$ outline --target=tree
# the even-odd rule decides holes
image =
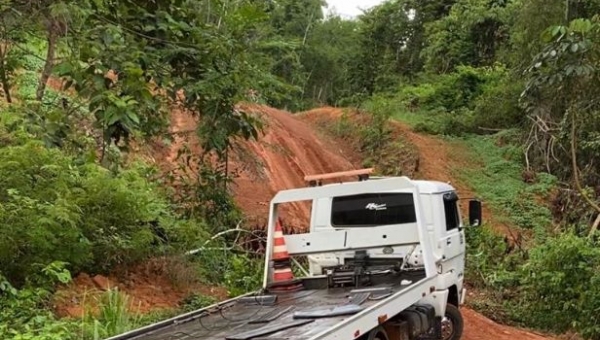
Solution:
[[[600,65],[600,23],[597,18],[593,20],[579,19],[572,20],[569,26],[553,26],[546,30],[544,35],[545,47],[536,57],[527,72],[530,78],[524,94],[524,104],[532,122],[531,147],[528,152],[542,154],[547,172],[557,173],[564,177],[570,176],[584,201],[594,210],[596,214],[600,214],[600,206],[594,197],[583,188],[585,184],[597,186],[600,182],[594,170],[598,167],[596,156],[600,150],[600,137],[597,132],[600,128],[600,104],[597,100],[598,96]],[[569,167],[561,160],[570,158]],[[595,220],[593,215],[589,220]],[[598,227],[595,223],[593,230]]]

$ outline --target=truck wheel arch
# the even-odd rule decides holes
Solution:
[[[448,288],[449,293],[448,295],[448,299],[447,303],[450,304],[455,305],[453,306],[459,307],[460,301],[459,295],[458,293],[458,289],[456,285],[453,285]]]

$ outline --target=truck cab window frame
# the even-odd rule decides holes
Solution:
[[[444,209],[445,220],[446,226],[446,231],[452,231],[460,228],[460,217],[458,205],[458,197],[455,192],[450,192],[443,195]]]

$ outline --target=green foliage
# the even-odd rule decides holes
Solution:
[[[498,288],[504,285],[508,280],[510,271],[507,267],[506,255],[508,252],[508,246],[503,236],[499,235],[492,230],[489,225],[485,225],[477,228],[470,228],[466,230],[467,256],[467,270],[466,274],[468,282],[475,287],[480,289],[488,287]]]
[[[179,155],[179,170],[182,175],[171,177],[172,184],[179,183],[177,192],[173,193],[173,199],[178,205],[183,214],[192,218],[203,218],[210,231],[215,233],[235,227],[242,218],[241,212],[235,203],[228,189],[232,179],[227,172],[227,163],[221,163],[216,166],[204,161],[198,156],[191,154],[190,150],[182,149]]]
[[[442,108],[447,111],[451,112],[463,108],[472,109],[475,100],[484,92],[485,88],[490,86],[490,83],[494,83],[501,79],[506,73],[506,69],[500,65],[496,65],[492,67],[475,68],[470,66],[464,66],[458,67],[456,72],[436,78],[433,84],[434,90],[430,95],[423,98],[423,108],[430,109]]]
[[[21,146],[0,148],[0,187],[5,188],[0,194],[0,245],[0,263],[6,276],[15,282],[21,282],[54,261],[67,262],[72,270],[106,270],[116,265],[140,261],[156,251],[175,244],[187,245],[199,239],[201,233],[191,230],[199,228],[184,222],[177,222],[167,203],[156,189],[143,174],[142,169],[131,169],[114,176],[104,169],[92,164],[77,166],[72,158],[56,149],[47,149],[38,143],[31,142]],[[159,238],[157,232],[162,229],[165,239]],[[192,235],[192,240],[185,240]]]
[[[521,285],[524,314],[520,315],[529,323],[541,328],[552,330],[556,332],[565,332],[574,328],[587,338],[595,339],[600,335],[599,321],[597,311],[600,305],[600,295],[593,284],[600,281],[600,251],[598,244],[588,239],[578,237],[571,234],[564,234],[536,247],[530,251],[530,261],[522,268],[523,274]]]
[[[434,134],[453,135],[462,135],[475,132],[480,133],[484,131],[479,128],[488,128],[492,129],[504,126],[510,126],[521,119],[519,110],[514,110],[518,105],[518,101],[511,95],[518,95],[515,91],[516,87],[507,83],[507,69],[501,65],[490,67],[475,68],[468,66],[460,66],[455,73],[425,77],[419,85],[402,87],[399,92],[390,99],[391,115],[411,122],[416,131]],[[374,96],[374,101],[378,100],[379,96]]]
[[[598,95],[598,76],[599,70],[597,66],[600,51],[598,47],[600,42],[600,21],[596,16],[593,20],[583,19],[575,19],[567,26],[554,26],[547,29],[543,35],[545,44],[541,52],[537,54],[527,71],[528,83],[523,95],[522,103],[530,119],[535,122],[532,126],[532,132],[540,135],[543,140],[558,144],[562,147],[547,147],[537,143],[533,144],[531,152],[536,161],[535,166],[544,168],[560,176],[571,177],[574,171],[570,163],[561,161],[571,157],[571,147],[574,142],[578,167],[582,169],[595,165],[595,155],[600,151],[597,133],[599,126],[600,108],[595,99]],[[586,171],[581,176],[585,184],[595,186],[600,183],[593,172]],[[544,126],[555,126],[549,130]],[[548,158],[543,164],[543,156]]]
[[[200,276],[204,278],[208,283],[219,284],[228,289],[228,293],[232,297],[238,296],[258,289],[262,285],[264,260],[260,257],[254,257],[250,255],[239,254],[233,249],[210,248],[202,251],[196,255]],[[226,240],[220,240],[225,244]],[[215,245],[220,244],[218,241]]]
[[[142,325],[141,323],[142,319],[140,315],[129,310],[131,304],[128,296],[117,289],[109,289],[101,296],[98,302],[98,311],[97,315],[87,314],[82,321],[82,331],[85,337],[96,339],[104,339],[108,337],[126,332]]]
[[[481,162],[481,167],[477,167],[460,169],[457,174],[464,181],[474,188],[476,192],[502,216],[506,216],[512,225],[522,228],[538,230],[543,234],[551,225],[552,215],[548,207],[538,203],[536,197],[545,198],[556,185],[556,179],[549,175],[541,175],[534,184],[527,184],[523,178],[524,169],[521,163],[521,159],[511,159],[513,150],[510,145],[498,147],[496,137],[469,137],[463,141],[471,152],[467,154],[469,158]]]
[[[351,64],[355,59],[357,54],[356,41],[359,37],[357,32],[358,22],[344,20],[337,16],[333,16],[324,21],[315,23],[314,28],[308,37],[305,49],[301,56],[302,64],[308,74],[304,87],[303,94],[310,104],[323,104],[334,105],[353,94],[349,86],[352,80],[350,76]]]
[[[231,267],[226,271],[224,277],[224,284],[228,289],[229,295],[233,297],[253,291],[257,289],[262,285],[263,277],[263,266],[264,262],[242,255],[236,255],[231,257],[229,266]]]
[[[183,300],[181,304],[183,305],[182,309],[187,312],[195,311],[212,305],[218,302],[214,297],[202,295],[195,294],[190,296]]]
[[[365,108],[372,116],[370,122],[363,127],[360,131],[361,151],[379,158],[382,154],[380,152],[386,144],[390,143],[392,138],[391,133],[392,132],[388,123],[391,115],[393,111],[393,107],[390,102],[380,97],[380,98],[375,97]]]
[[[506,7],[506,1],[468,0],[458,0],[452,7],[448,15],[436,21],[429,23],[426,27],[428,42],[422,53],[425,59],[425,69],[432,73],[446,73],[454,71],[459,65],[469,65],[477,67],[484,66],[491,66],[495,61],[497,50],[501,48],[507,38],[507,24],[513,15],[510,6]]]
[[[10,340],[23,340],[27,339],[36,340],[47,340],[74,339],[77,332],[76,323],[69,321],[58,321],[51,312],[45,308],[50,297],[50,292],[42,288],[33,288],[20,290],[14,289],[0,274],[0,338]]]

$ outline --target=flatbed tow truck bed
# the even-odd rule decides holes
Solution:
[[[328,333],[337,328],[352,321],[351,318],[357,318],[378,311],[378,306],[394,304],[398,312],[408,307],[398,302],[394,303],[399,296],[416,295],[420,296],[428,280],[424,279],[424,272],[394,275],[392,280],[388,277],[368,287],[352,288],[326,288],[316,287],[295,292],[260,295],[253,293],[171,319],[143,328],[111,338],[111,340],[133,339],[138,340],[223,340],[272,339],[307,340],[319,335]],[[344,315],[317,317],[294,317],[294,313],[332,310],[336,308],[357,308],[361,309]],[[277,296],[275,302],[262,300],[261,298]],[[310,279],[304,284],[310,286],[319,281]],[[264,317],[263,323],[256,321]]]

